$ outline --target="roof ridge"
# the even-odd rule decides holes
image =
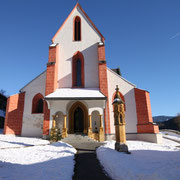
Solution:
[[[108,67],[107,68],[107,69],[117,76],[120,77],[120,78],[128,83],[133,86],[136,87],[136,85],[130,82],[121,76],[116,73]]]

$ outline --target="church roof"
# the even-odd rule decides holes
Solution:
[[[105,100],[106,98],[107,97],[103,95],[99,90],[100,89],[88,88],[81,88],[77,89],[73,88],[60,88],[62,89],[58,89],[54,92],[50,94],[45,97],[46,100],[72,100],[76,99],[81,100]]]
[[[53,44],[55,39],[55,38],[66,22],[77,7],[79,7],[79,8],[83,13],[89,21],[93,27],[94,27],[97,32],[101,37],[101,38],[104,43],[105,38],[103,36],[92,21],[89,17],[85,12],[82,7],[81,7],[79,3],[77,3],[69,15],[61,26],[56,33],[52,39]]]

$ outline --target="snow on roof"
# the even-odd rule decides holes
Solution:
[[[79,89],[73,88],[60,88],[62,89],[58,89],[54,92],[46,96],[45,99],[49,99],[53,100],[58,99],[64,100],[75,99],[82,99],[86,100],[97,99],[106,99],[106,96],[103,95],[99,90],[100,89],[88,88],[83,88]]]

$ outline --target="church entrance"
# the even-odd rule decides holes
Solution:
[[[78,101],[74,103],[71,107],[69,111],[69,118],[68,133],[87,133],[88,127],[88,111],[85,105],[82,103]]]
[[[84,126],[83,127],[84,122],[83,118],[84,119],[83,115],[84,116],[83,114],[83,110],[79,107],[78,106],[75,110],[74,115],[74,132],[77,133],[83,132]]]

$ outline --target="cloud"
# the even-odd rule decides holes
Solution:
[[[178,32],[178,33],[171,37],[170,39],[173,39],[179,36],[180,36],[180,32]]]

